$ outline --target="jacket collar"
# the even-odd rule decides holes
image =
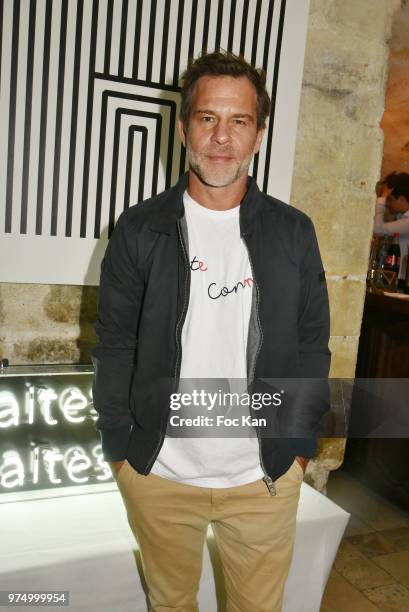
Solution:
[[[188,185],[188,173],[184,173],[180,178],[176,185],[165,192],[157,214],[152,221],[150,228],[154,231],[169,234],[175,232],[176,220],[184,216],[183,195]],[[247,234],[251,227],[254,218],[260,207],[260,191],[254,178],[248,175],[247,186],[247,190],[241,202],[240,209],[240,230],[242,236]]]

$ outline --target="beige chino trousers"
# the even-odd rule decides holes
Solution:
[[[226,612],[280,612],[282,608],[283,592],[291,561],[294,541],[296,515],[303,472],[301,465],[295,459],[288,471],[276,480],[276,496],[271,496],[263,480],[229,488],[206,488],[187,485],[153,475],[140,475],[126,460],[117,477],[117,483],[126,508],[129,524],[139,545],[144,575],[148,587],[150,604],[152,612],[198,612],[197,596],[202,569],[203,552],[209,522],[211,524],[221,561],[226,590]]]

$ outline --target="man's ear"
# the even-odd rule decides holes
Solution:
[[[266,128],[264,127],[259,129],[256,137],[256,141],[254,149],[254,154],[259,152],[264,134]]]
[[[186,133],[184,124],[182,120],[182,119],[179,118],[178,121],[178,127],[180,138],[184,146],[186,147]]]

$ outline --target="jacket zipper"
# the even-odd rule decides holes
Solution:
[[[180,220],[177,219],[178,236],[182,249],[186,266],[186,273],[184,291],[184,300],[181,313],[175,328],[175,334],[177,350],[174,375],[175,383],[175,392],[177,392],[177,386],[178,376],[180,372],[181,344],[181,331],[187,310],[189,299],[189,264],[186,249],[181,230]],[[160,451],[164,441],[165,433],[162,432],[160,439],[148,464],[144,473],[148,475]],[[170,411],[170,407],[167,416],[167,420],[168,422]]]
[[[175,330],[175,334],[177,349],[174,377],[176,386],[180,371],[181,351],[181,332],[187,310],[189,299],[189,277],[190,273],[188,257],[181,229],[180,221],[178,218],[177,222],[178,234],[184,257],[186,274],[184,292],[184,301],[181,314],[177,323]],[[180,332],[178,331],[180,326]]]
[[[256,312],[258,325],[261,336],[254,361],[251,382],[253,382],[255,375],[256,362],[262,345],[262,330],[259,312],[259,288],[254,274],[254,270],[248,245],[245,239],[245,231],[241,235],[247,251],[254,284],[256,288]],[[258,440],[260,464],[264,474],[263,479],[267,487],[269,492],[272,496],[276,496],[276,490],[275,483],[269,475],[268,475],[263,462],[261,448],[261,441],[259,427],[255,425]]]

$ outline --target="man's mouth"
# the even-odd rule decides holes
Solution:
[[[232,156],[216,154],[217,155],[210,155],[206,156],[213,162],[218,163],[227,163],[233,160],[234,159]]]

